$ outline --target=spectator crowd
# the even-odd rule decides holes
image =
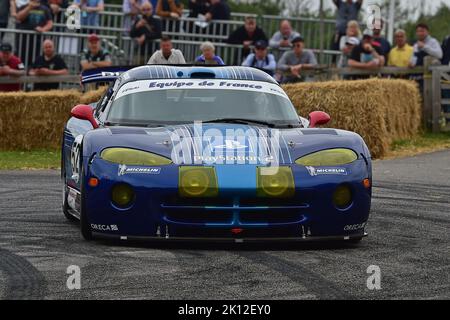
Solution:
[[[75,0],[72,4],[67,0],[0,0],[0,28],[6,28],[10,18],[15,20],[16,30],[35,30],[34,37],[35,52],[39,53],[37,58],[25,53],[30,49],[23,41],[30,41],[28,37],[16,38],[15,48],[20,48],[14,56],[12,43],[2,41],[0,48],[0,76],[19,76],[27,74],[34,76],[67,75],[69,71],[65,61],[55,50],[55,44],[45,37],[45,33],[54,29],[53,23],[54,17],[62,14],[61,10],[73,4],[81,9],[81,24],[89,33],[85,49],[80,55],[80,70],[85,70],[112,65],[112,56],[102,45],[101,36],[94,32],[100,24],[100,15],[104,8],[104,0]],[[230,20],[230,9],[226,0],[188,0],[189,18],[196,20],[186,31],[193,33],[208,29],[209,34],[228,36],[225,43],[242,46],[241,54],[235,56],[235,61],[226,62],[261,69],[282,83],[291,83],[310,80],[303,71],[318,68],[318,60],[313,50],[308,49],[308,44],[299,32],[293,28],[289,20],[282,20],[277,31],[272,35],[268,35],[258,25],[255,17],[250,16],[244,17],[244,24],[228,34],[221,30],[212,29],[209,23],[214,20]],[[358,18],[364,0],[333,0],[336,7],[336,24],[331,47],[341,53],[336,63],[339,68],[376,69],[385,66],[408,68],[424,65],[425,57],[430,57],[441,64],[450,64],[450,36],[446,38],[442,44],[430,34],[430,28],[422,22],[416,26],[416,39],[410,42],[404,30],[396,30],[393,45],[383,35],[384,21],[379,21],[373,29],[362,30]],[[122,10],[124,15],[123,24],[123,32],[131,37],[138,48],[138,64],[183,64],[187,63],[225,65],[224,60],[216,53],[216,46],[213,42],[205,41],[198,47],[198,56],[192,61],[186,61],[182,51],[174,47],[171,38],[162,30],[181,30],[180,20],[183,16],[184,6],[180,0],[124,0]],[[33,85],[35,90],[58,89],[58,83],[41,83]],[[12,91],[20,89],[20,84],[0,84],[0,91]],[[144,52],[148,52],[158,45],[148,61],[144,60]],[[26,71],[23,62],[30,67]],[[2,40],[4,33],[0,32]]]

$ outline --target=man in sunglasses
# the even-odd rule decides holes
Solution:
[[[302,37],[298,37],[292,40],[293,49],[284,53],[280,59],[278,63],[278,70],[282,71],[281,83],[293,83],[298,82],[305,81],[305,77],[301,75],[302,70],[314,69],[318,65],[317,60],[313,52],[310,50],[305,49],[304,39]]]

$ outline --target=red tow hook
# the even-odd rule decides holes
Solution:
[[[231,230],[232,234],[236,235],[241,233],[245,230],[244,229],[240,228],[232,228]]]

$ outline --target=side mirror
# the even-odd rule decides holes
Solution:
[[[329,115],[327,113],[320,111],[314,111],[309,114],[309,119],[310,123],[309,127],[312,128],[317,127],[315,126],[327,124],[330,120],[331,119]]]
[[[71,116],[77,118],[77,119],[86,120],[90,122],[94,129],[97,129],[99,126],[94,117],[93,113],[94,111],[92,107],[88,105],[83,105],[82,104],[75,106],[71,111]]]

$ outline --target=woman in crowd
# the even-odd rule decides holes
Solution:
[[[202,55],[198,56],[195,61],[197,63],[221,65],[225,65],[225,64],[220,56],[215,55],[215,46],[210,42],[208,41],[201,44],[200,49],[202,51]]]
[[[346,35],[342,36],[340,40],[339,46],[339,50],[342,51],[344,50],[349,39],[354,37],[360,40],[361,40],[362,36],[362,34],[358,21],[354,20],[352,20],[348,22],[346,31]]]

